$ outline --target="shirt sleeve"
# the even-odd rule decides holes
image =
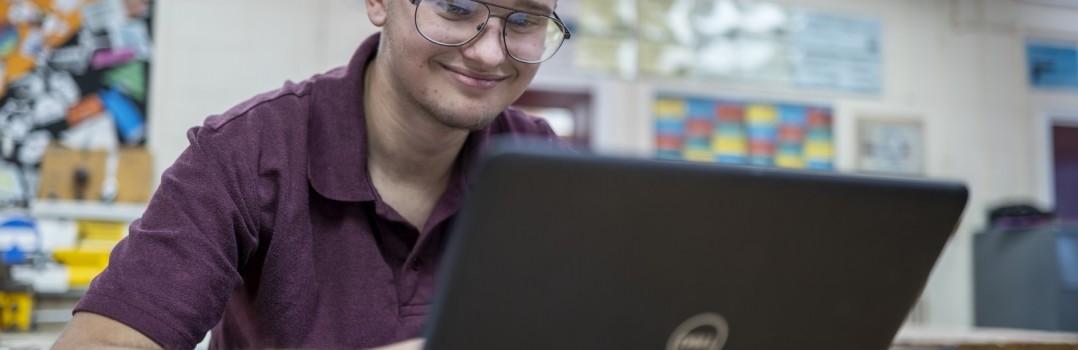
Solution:
[[[532,117],[535,124],[536,132],[544,139],[554,144],[565,146],[565,141],[559,136],[558,136],[546,120],[538,117]]]
[[[241,281],[240,269],[245,257],[256,248],[258,227],[250,208],[256,207],[245,191],[254,171],[244,166],[252,156],[241,157],[242,151],[229,144],[226,137],[208,127],[194,127],[188,133],[190,145],[163,175],[159,186],[142,217],[132,223],[128,235],[112,251],[108,267],[92,283],[87,293],[75,308],[75,312],[86,311],[104,315],[134,328],[166,348],[193,348],[221,318],[231,292]]]

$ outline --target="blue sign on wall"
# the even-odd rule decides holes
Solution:
[[[1039,41],[1029,40],[1026,44],[1028,74],[1031,86],[1038,88],[1061,89],[1078,89],[1078,44],[1074,43]]]

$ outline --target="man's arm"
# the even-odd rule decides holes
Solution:
[[[120,322],[104,316],[88,312],[77,312],[62,332],[56,343],[51,347],[58,350],[71,349],[162,349],[164,348],[138,331]]]
[[[164,349],[162,347],[138,331],[122,323],[98,314],[87,312],[77,312],[65,328],[51,350],[80,349]],[[407,341],[370,350],[421,350],[424,342],[421,338]]]

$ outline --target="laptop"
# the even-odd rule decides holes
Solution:
[[[967,200],[967,188],[961,183],[766,168],[629,159],[507,148],[489,155],[479,168],[472,193],[457,220],[439,278],[439,287],[425,333],[427,350],[542,350],[648,349],[655,350],[786,349],[887,349],[922,291],[935,262],[955,228]]]

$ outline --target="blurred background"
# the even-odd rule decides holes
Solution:
[[[557,11],[573,30],[573,38],[547,63],[517,105],[548,120],[562,137],[579,147],[603,153],[683,160],[963,180],[971,187],[971,199],[965,215],[935,269],[910,323],[935,327],[999,327],[1078,332],[1078,230],[1067,223],[1078,221],[1078,0],[560,0]],[[126,224],[140,215],[160,175],[187,145],[185,130],[251,97],[347,63],[360,41],[375,32],[358,0],[0,0],[0,156],[1,246],[5,256],[0,274],[0,313],[5,334],[55,331],[70,317],[70,304],[107,262],[107,252],[126,232]]]

